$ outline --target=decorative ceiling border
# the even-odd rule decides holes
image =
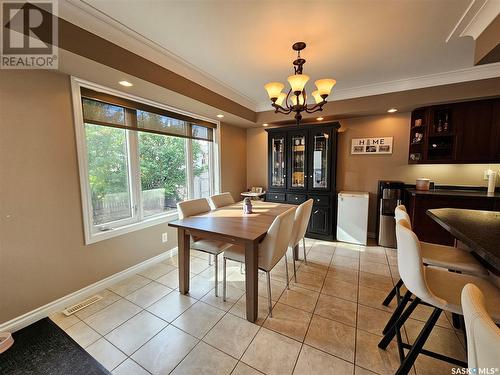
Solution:
[[[330,101],[334,102],[340,100],[351,99],[369,96],[410,90],[456,83],[492,78],[500,77],[500,62],[495,64],[481,65],[448,72],[439,73],[399,80],[378,83],[351,88],[333,90]],[[264,104],[257,106],[257,112],[273,110],[267,102]]]
[[[171,51],[160,44],[140,33],[132,29],[118,20],[96,8],[84,0],[65,0],[60,11],[60,17],[65,15],[65,10],[69,9],[63,5],[68,5],[73,9],[93,17],[99,21],[104,22],[107,26],[112,27],[115,31],[124,35],[143,45],[146,45],[155,51],[168,58],[173,60],[177,63],[201,75],[209,81],[221,86],[232,94],[232,96],[239,96],[242,100],[236,101],[250,109],[255,111],[257,104],[254,100],[243,93],[235,89],[223,81]],[[128,49],[133,46],[128,45],[123,47]],[[111,41],[114,43],[120,43],[121,41]],[[82,24],[77,26],[85,28]],[[154,62],[161,65],[161,62]],[[212,87],[208,89],[215,90]],[[75,23],[73,19],[71,23]]]

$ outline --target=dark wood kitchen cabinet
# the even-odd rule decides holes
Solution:
[[[455,103],[419,108],[412,112],[410,128],[409,164],[467,163],[500,163],[500,98]]]
[[[308,199],[314,199],[313,209],[307,233],[308,237],[334,241],[336,230],[336,188],[335,179],[338,130],[341,125],[337,122],[324,124],[306,124],[298,126],[280,127],[266,130],[268,134],[268,191],[265,197],[267,201],[301,204]]]

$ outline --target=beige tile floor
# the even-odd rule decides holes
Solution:
[[[394,307],[383,307],[381,303],[389,289],[398,278],[395,251],[375,246],[361,246],[307,239],[308,264],[297,262],[297,282],[293,281],[292,264],[290,263],[290,290],[286,289],[285,263],[283,259],[272,272],[273,318],[268,317],[265,277],[260,274],[259,291],[259,318],[255,325],[245,320],[244,278],[237,263],[228,262],[228,297],[226,302],[214,295],[214,265],[209,267],[206,254],[192,251],[191,291],[189,297],[178,293],[177,258],[175,251],[169,251],[168,259],[101,292],[103,300],[69,317],[58,313],[51,318],[93,356],[115,375],[171,374],[357,374],[393,374],[399,363],[395,344],[391,343],[387,351],[378,350],[377,344],[381,337],[381,331]],[[464,340],[461,333],[453,329],[448,316],[442,315],[425,348],[465,360]],[[452,366],[434,359],[420,356],[413,369],[413,375],[436,374],[450,374]],[[429,314],[429,307],[419,307],[405,327],[403,339],[412,342],[418,334]]]

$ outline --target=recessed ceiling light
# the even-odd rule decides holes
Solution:
[[[218,114],[217,116],[218,118],[222,118],[225,116],[222,114]]]
[[[317,121],[321,121],[325,118],[321,117],[317,117],[316,119]]]
[[[392,108],[386,111],[389,113],[393,113],[397,112],[397,109],[396,108]]]
[[[264,123],[263,125],[262,123],[262,126],[267,127],[268,125],[268,123]]]
[[[123,81],[119,81],[118,83],[123,86],[128,87],[134,86],[133,85],[133,84],[125,80],[121,80]]]

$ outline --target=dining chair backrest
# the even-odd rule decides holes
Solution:
[[[293,228],[291,236],[291,240],[288,246],[295,247],[305,235],[307,229],[311,214],[314,200],[310,199],[303,203],[298,206],[295,212]]]
[[[465,322],[467,341],[468,368],[494,368],[498,367],[500,355],[500,330],[496,325],[489,315],[486,309],[484,296],[480,289],[472,284],[468,284],[462,289],[461,301]]]
[[[422,259],[421,252],[420,242],[415,233],[411,230],[411,226],[407,220],[401,219],[396,224],[397,252],[398,271],[407,289],[422,300],[430,304],[437,305],[445,305],[447,302],[434,295],[429,289],[425,279],[425,272]]]
[[[267,232],[267,234],[259,246],[258,263],[259,267],[268,270],[272,269],[277,262],[284,256],[288,248],[292,231],[295,211],[295,207],[292,207],[275,218]]]
[[[214,195],[209,198],[211,205],[214,209],[221,207],[230,205],[235,203],[234,199],[233,198],[229,192],[225,192],[225,193]]]
[[[197,199],[189,200],[177,203],[177,206],[179,219],[183,219],[191,216],[203,213],[210,211],[210,206],[206,198]]]
[[[406,220],[410,225],[411,227],[411,221],[406,209],[407,208],[403,205],[398,205],[395,209],[395,218],[396,222],[402,219]]]

